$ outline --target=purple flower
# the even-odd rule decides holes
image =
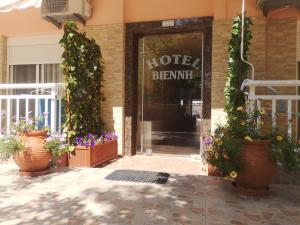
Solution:
[[[76,145],[82,146],[83,142],[83,138],[81,137],[76,137]]]
[[[84,145],[87,149],[90,145],[91,144],[87,141],[86,142],[85,140]]]
[[[210,137],[204,137],[203,139],[205,146],[208,146],[212,144],[212,138]]]
[[[76,145],[80,146],[91,147],[95,146],[98,143],[102,143],[113,140],[117,140],[118,137],[117,136],[114,132],[104,131],[102,131],[100,136],[98,136],[95,134],[90,133],[88,134],[84,137],[76,137],[75,140]]]

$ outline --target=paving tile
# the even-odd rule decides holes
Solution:
[[[223,179],[203,176],[194,170],[189,174],[185,171],[181,173],[173,167],[164,170],[175,171],[165,185],[108,181],[103,178],[115,170],[116,165],[111,165],[103,168],[85,169],[68,169],[37,178],[19,178],[16,166],[10,165],[0,166],[0,225],[58,225],[63,224],[106,225],[203,225],[256,225],[260,224],[271,225],[300,225],[300,187],[288,185],[272,185],[270,195],[262,198],[252,198],[237,194],[229,182]],[[136,163],[136,169],[147,169],[147,165],[143,164],[143,158],[134,158],[132,162],[128,159],[118,164],[118,169],[127,167]],[[151,165],[148,170],[159,171],[164,167]],[[176,163],[191,163],[187,160],[179,159]],[[190,167],[197,166],[193,163]],[[168,167],[168,162],[163,165]]]

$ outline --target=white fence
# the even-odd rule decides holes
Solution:
[[[274,87],[287,87],[294,88],[295,92],[297,92],[297,88],[300,87],[300,80],[252,80],[246,79],[243,83],[241,89],[243,90],[247,87],[249,87],[248,99],[250,102],[250,110],[254,110],[256,107],[259,111],[262,105],[262,101],[267,100],[272,102],[271,106],[272,114],[271,112],[272,118],[272,125],[275,129],[277,122],[277,104],[279,101],[283,101],[287,102],[287,111],[286,109],[287,117],[287,131],[290,136],[292,133],[292,104],[294,100],[296,102],[300,100],[300,94],[290,95],[282,95],[278,93]],[[260,95],[256,93],[256,87],[265,87],[272,91],[273,93],[269,95]]]
[[[9,134],[11,129],[12,123],[17,122],[21,119],[32,119],[42,117],[41,126],[48,126],[52,132],[61,131],[62,110],[63,84],[47,83],[27,83],[25,84],[0,84],[0,113],[1,117],[0,122],[0,135]]]

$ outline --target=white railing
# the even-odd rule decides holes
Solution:
[[[289,87],[294,88],[295,93],[297,91],[296,87],[300,87],[300,80],[252,80],[246,79],[243,83],[241,87],[242,92],[247,86],[249,89],[249,93],[247,93],[248,99],[250,103],[250,111],[256,109],[260,110],[262,105],[262,101],[267,100],[272,101],[271,108],[272,114],[271,112],[272,118],[272,127],[275,128],[277,123],[277,101],[287,101],[287,129],[288,135],[292,135],[292,103],[300,100],[300,94],[288,95],[283,95],[278,93],[274,87]],[[272,94],[267,95],[256,94],[256,87],[265,87],[271,90]]]
[[[10,134],[11,127],[13,122],[17,122],[21,119],[27,119],[34,118],[43,117],[42,125],[50,128],[52,132],[56,132],[61,130],[62,99],[63,95],[63,91],[64,85],[61,83],[58,84],[54,83],[27,83],[25,84],[0,84],[0,113],[1,117],[0,122],[0,135],[6,134]]]

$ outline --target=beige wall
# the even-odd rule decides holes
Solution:
[[[212,120],[211,127],[213,131],[217,124],[223,124],[226,120],[226,115],[224,111],[225,104],[224,91],[225,84],[228,65],[227,59],[228,57],[228,44],[231,36],[230,32],[232,25],[232,20],[215,20],[213,23],[213,30],[212,53],[212,85],[211,106],[212,110],[211,115],[211,122]]]
[[[103,57],[104,67],[105,65],[104,75],[103,92],[106,99],[102,106],[102,116],[104,120],[107,130],[111,130],[116,132],[119,138],[118,144],[119,154],[122,154],[123,138],[123,121],[124,99],[124,74],[123,70],[124,66],[124,24],[115,24],[109,25],[87,26],[84,30],[88,36],[95,39],[96,43],[100,45]]]
[[[4,36],[0,36],[0,82],[5,82],[6,80],[7,63],[7,38]]]
[[[296,59],[297,57],[296,51],[297,41],[297,17],[287,18],[286,17],[276,18],[254,17],[253,20],[254,25],[252,29],[253,38],[251,42],[250,51],[250,62],[255,66],[255,79],[270,80],[274,80],[297,79],[296,73],[297,69]],[[224,91],[227,69],[228,45],[230,37],[230,32],[232,21],[227,19],[223,20],[215,20],[213,28],[213,48],[212,71],[212,131],[216,126],[216,124],[226,121],[226,115],[223,110],[225,104]],[[278,113],[277,117],[278,121],[278,126],[282,129],[286,129],[287,119],[287,113]],[[291,88],[275,88],[282,94],[295,94],[297,89]],[[296,119],[293,115],[293,132],[296,132]],[[266,120],[266,126],[271,126],[271,120],[269,116]],[[262,90],[258,89],[259,93],[271,93],[265,89]],[[264,105],[270,113],[271,107],[267,105]],[[296,104],[293,104],[293,111],[296,112]],[[298,37],[298,43],[300,43],[299,36]]]
[[[266,55],[267,61],[265,78],[270,80],[274,79],[283,80],[290,79],[288,80],[293,80],[297,79],[296,47],[297,45],[297,18],[295,17],[293,18],[269,19],[267,21],[266,44]],[[287,119],[287,113],[278,113],[277,117],[278,119],[280,129],[286,129]],[[276,88],[280,94],[296,94],[296,88],[286,88]],[[296,132],[296,118],[297,117],[293,116],[293,132]],[[296,112],[296,104],[294,101],[293,106],[293,112]],[[287,106],[285,106],[285,111],[287,110]]]
[[[87,25],[93,25],[116,24],[128,22],[134,22],[160,20],[169,19],[198,17],[213,16],[216,20],[231,19],[241,12],[241,0],[154,0],[92,0],[92,17],[87,21]],[[60,31],[53,25],[41,18],[40,9],[32,8],[32,7],[24,10],[16,10],[6,13],[0,13],[0,35],[13,36],[44,34],[55,33]],[[300,11],[297,9],[272,10],[269,17],[284,17],[295,16],[300,18]],[[255,7],[255,0],[248,0],[246,3],[247,14],[250,16],[257,17],[262,16],[262,12]]]
[[[170,19],[181,18],[186,18],[202,16],[213,16],[213,2],[215,1],[209,0],[189,0],[185,1],[181,0],[150,0],[152,1],[146,0],[125,0],[125,5],[124,9],[125,15],[125,21],[129,22],[148,21]],[[217,1],[223,1],[219,0]]]
[[[0,35],[13,36],[24,36],[37,35],[52,34],[61,33],[61,28],[60,30],[50,23],[41,18],[40,8],[35,8],[31,7],[24,10],[15,10],[10,12],[4,13],[0,13]],[[115,24],[123,23],[124,19],[124,14],[123,12],[124,8],[123,4],[123,0],[93,0],[92,9],[92,17],[87,21],[87,25]]]

